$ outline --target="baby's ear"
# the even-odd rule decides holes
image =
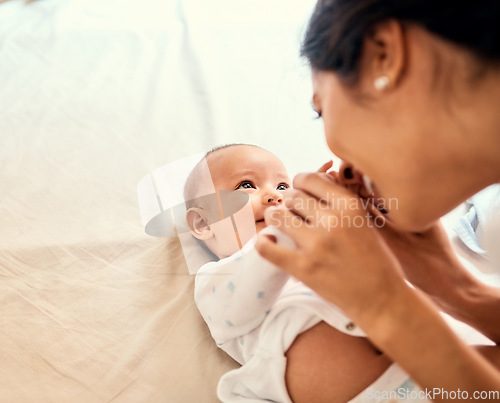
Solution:
[[[213,231],[209,224],[207,223],[206,214],[204,210],[196,207],[193,207],[187,210],[186,216],[186,220],[191,233],[195,237],[200,240],[205,241],[209,240],[214,236]]]

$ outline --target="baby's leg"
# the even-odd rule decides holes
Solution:
[[[348,335],[337,330],[324,322],[320,323],[298,336],[286,353],[287,361],[287,367],[285,376],[288,393],[294,403],[309,402],[346,402],[360,393],[372,383],[391,365],[391,361],[378,351],[374,347],[367,339]]]

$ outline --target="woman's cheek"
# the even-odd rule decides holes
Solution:
[[[326,141],[329,148],[335,155],[339,156],[341,153],[341,149],[339,139],[343,134],[339,133],[336,129],[331,118],[323,117],[325,137]]]

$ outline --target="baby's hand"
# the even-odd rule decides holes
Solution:
[[[333,161],[331,160],[321,166],[316,172],[322,176],[323,176],[328,179],[337,184],[341,184],[340,183],[338,179],[339,173],[333,170],[329,171],[332,167],[333,165]]]
[[[342,161],[338,172],[331,169],[333,165],[333,161],[329,161],[320,167],[317,171],[320,175],[331,180],[331,181],[348,189],[360,197],[365,199],[373,197],[373,192],[368,189],[363,179],[363,175],[349,163]]]
[[[319,173],[327,173],[327,172],[333,165],[333,161],[331,160],[321,166],[317,171]]]
[[[374,215],[378,215],[383,214],[384,216],[388,213],[384,208],[385,202],[376,192],[369,178],[354,167],[352,164],[342,161],[340,167],[339,172],[329,172],[328,174],[335,177],[335,182],[348,189],[362,199],[368,201],[368,203],[364,203],[366,209]]]

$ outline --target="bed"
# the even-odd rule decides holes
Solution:
[[[0,3],[0,190],[0,402],[217,402],[215,390],[219,376],[237,364],[216,347],[193,302],[193,276],[189,273],[181,245],[175,236],[148,236],[139,212],[137,185],[146,175],[165,165],[203,152],[216,145],[239,142],[259,144],[280,156],[292,173],[314,170],[332,157],[325,146],[321,123],[313,119],[308,66],[298,57],[299,42],[315,1],[303,0],[244,1],[214,0],[142,0],[11,0]]]
[[[217,402],[215,388],[220,375],[237,364],[216,348],[193,302],[193,276],[189,275],[179,241],[173,237],[153,237],[146,234],[138,207],[137,185],[150,171],[176,160],[198,154],[218,144],[240,142],[260,144],[281,156],[293,172],[314,169],[330,157],[325,150],[320,123],[311,119],[309,73],[298,55],[298,45],[313,1],[217,1],[41,0],[28,2],[12,0],[0,3],[0,128],[0,402]]]

